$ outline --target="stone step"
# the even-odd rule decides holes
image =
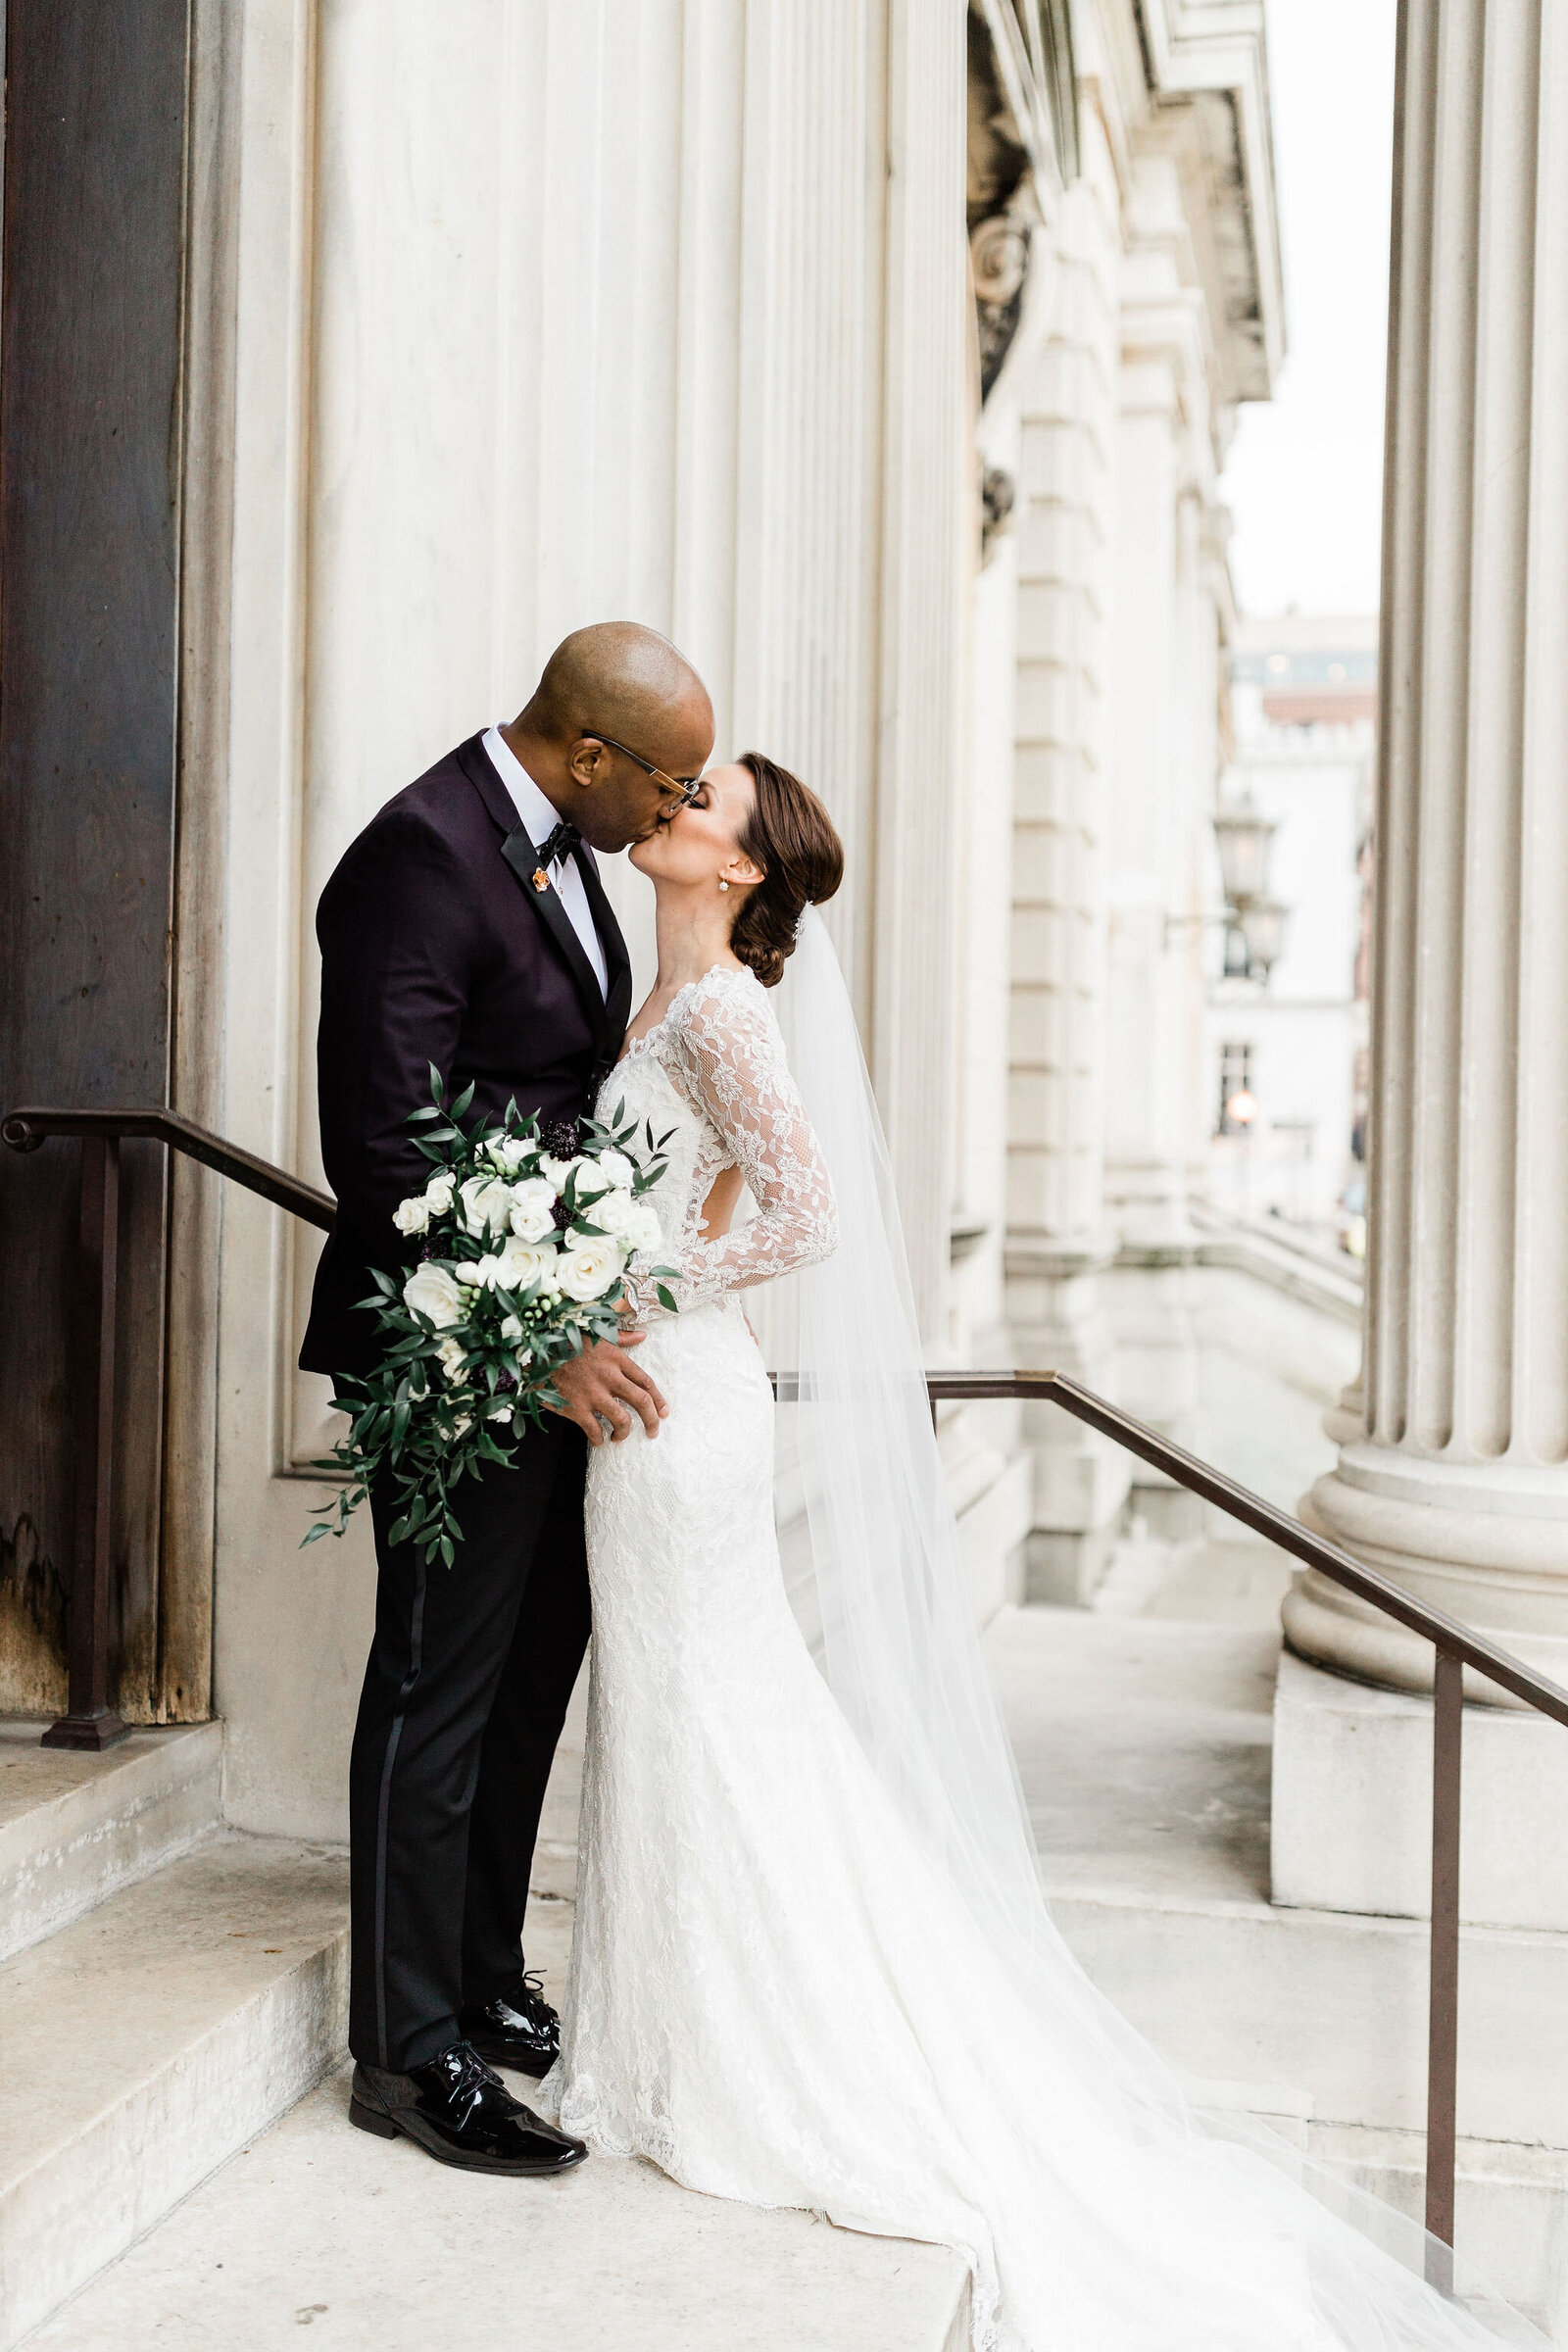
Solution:
[[[141,1730],[103,1754],[42,1748],[38,1743],[44,1720],[0,1719],[0,1961],[37,1941],[194,1844],[214,1830],[220,1813],[222,1729],[219,1723]]]
[[[316,2083],[343,2053],[346,2016],[346,1860],[336,1852],[221,1833],[0,1965],[0,2352],[21,2339]]]
[[[1270,1778],[1278,1628],[1032,1608],[1003,1613],[987,1634],[987,1653],[1012,1733],[1054,1918],[1089,1976],[1155,2046],[1197,2082],[1244,2086],[1228,2103],[1254,2109],[1332,2165],[1412,2214],[1422,2206],[1429,1936],[1422,1921],[1282,1906],[1269,1901]],[[1460,1939],[1458,2249],[1512,2301],[1568,2341],[1568,1935],[1474,1926]],[[1416,1866],[1427,1864],[1426,1824],[1406,1821]]]
[[[33,2337],[27,2352],[72,2352],[111,2342],[119,2352],[212,2352],[215,2345],[282,2352],[311,2325],[342,2352],[489,2352],[500,2344],[577,2352],[626,2346],[641,2352],[968,2352],[968,2286],[961,2265],[947,2250],[841,2231],[801,2212],[769,2212],[683,2191],[648,2164],[597,2158],[558,2181],[515,2181],[451,2173],[406,2142],[385,2143],[351,2129],[345,2067],[213,2177]],[[558,1999],[570,1933],[571,1904],[547,1898],[534,1904],[527,1953]]]

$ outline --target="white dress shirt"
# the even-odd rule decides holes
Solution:
[[[516,758],[495,725],[483,737],[484,748],[513,801],[521,823],[535,846],[543,844],[561,820],[558,810]],[[602,995],[608,997],[608,967],[575,856],[553,859],[549,873],[564,907],[597,976]]]

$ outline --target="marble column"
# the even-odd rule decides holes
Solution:
[[[1118,1396],[1129,1409],[1184,1443],[1193,1440],[1199,1372],[1192,1279],[1198,1246],[1186,1200],[1201,1138],[1193,1041],[1201,1034],[1200,843],[1214,794],[1217,622],[1209,586],[1206,518],[1212,506],[1217,432],[1206,370],[1207,321],[1203,296],[1189,263],[1185,189],[1178,158],[1157,142],[1134,162],[1120,309],[1110,787],[1107,837],[1109,938],[1105,1211],[1119,1248],[1110,1293],[1118,1345]],[[1139,1514],[1160,1538],[1196,1534],[1201,1512],[1191,1497],[1142,1470],[1134,1472]],[[1201,645],[1198,621],[1206,604],[1208,643]]]
[[[1101,1279],[1116,1249],[1103,1215],[1105,928],[1106,612],[1113,475],[1103,423],[1113,410],[1117,365],[1114,187],[1108,156],[1089,125],[1084,173],[1060,208],[1049,326],[1023,385],[1020,419],[1007,1233],[1007,1302],[1017,1360],[1066,1370],[1101,1391],[1113,1385],[1113,1350]],[[1027,1592],[1032,1599],[1086,1601],[1102,1573],[1128,1485],[1127,1459],[1054,1407],[1030,1408],[1034,1463]]]
[[[1563,1680],[1568,1674],[1568,15],[1551,0],[1406,0],[1401,12],[1386,471],[1366,1422],[1308,1499],[1303,1516],[1425,1598],[1478,1625]],[[1285,1608],[1291,1645],[1325,1666],[1410,1690],[1430,1688],[1431,1648],[1309,1575]]]

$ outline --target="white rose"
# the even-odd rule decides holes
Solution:
[[[622,1270],[622,1253],[612,1239],[587,1238],[560,1255],[554,1278],[562,1293],[578,1303],[600,1298],[618,1279]]]
[[[500,1328],[500,1335],[504,1341],[514,1344],[523,1338],[523,1327],[517,1315],[509,1312],[504,1318]]]
[[[543,1241],[554,1229],[555,1189],[548,1179],[536,1177],[513,1183],[510,1196],[512,1203],[510,1222],[513,1235],[528,1243]]]
[[[568,1177],[575,1176],[575,1197],[579,1202],[585,1203],[611,1189],[610,1178],[601,1176],[598,1163],[588,1155],[579,1154],[563,1166],[558,1189],[564,1192]]]
[[[558,1194],[564,1186],[568,1172],[574,1162],[570,1160],[562,1160],[541,1152],[539,1164],[541,1173],[551,1184]]]
[[[430,1212],[428,1203],[421,1195],[401,1200],[393,1215],[393,1221],[397,1230],[404,1235],[421,1235],[427,1230]]]
[[[492,1423],[512,1421],[514,1407],[508,1402],[501,1402],[488,1413],[487,1418]]]
[[[454,1196],[454,1181],[450,1174],[444,1173],[433,1178],[427,1186],[422,1198],[431,1215],[443,1215],[451,1211]]]
[[[465,1350],[460,1343],[448,1338],[439,1343],[438,1357],[449,1383],[456,1385],[466,1385],[468,1375],[464,1366]]]
[[[497,1262],[500,1268],[500,1286],[510,1291],[519,1291],[544,1280],[557,1264],[557,1252],[553,1247],[542,1246],[514,1237],[505,1247]]]
[[[614,1236],[623,1236],[629,1221],[636,1216],[637,1204],[629,1191],[613,1190],[595,1200],[590,1206],[585,1205],[584,1214],[592,1224]]]
[[[624,1247],[633,1251],[656,1251],[662,1246],[662,1233],[658,1213],[648,1201],[634,1202],[632,1214],[618,1235]]]
[[[484,1238],[488,1233],[506,1231],[511,1211],[511,1189],[506,1183],[495,1177],[476,1176],[466,1181],[460,1189],[463,1205],[464,1222],[468,1233],[476,1238]]]
[[[447,1328],[459,1321],[464,1311],[460,1291],[450,1269],[439,1261],[427,1260],[415,1269],[403,1286],[403,1299],[410,1309],[423,1316],[438,1329]]]
[[[627,1156],[616,1150],[611,1149],[599,1153],[597,1164],[601,1173],[615,1187],[629,1192],[633,1186],[636,1170]]]

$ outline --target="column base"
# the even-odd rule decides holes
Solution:
[[[1274,1711],[1271,1851],[1272,1900],[1278,1905],[1362,1915],[1424,1918],[1430,1915],[1432,1720],[1431,1702],[1404,1691],[1368,1690],[1288,1654],[1282,1658]],[[1568,1933],[1568,1730],[1547,1719],[1492,1708],[1466,1709],[1463,1736],[1460,1906],[1462,1919],[1478,1924]]]
[[[39,1744],[45,1747],[101,1752],[128,1737],[131,1727],[117,1714],[107,1710],[98,1714],[84,1715],[68,1714],[56,1720],[40,1737]]]
[[[1298,1508],[1302,1521],[1436,1608],[1470,1625],[1557,1682],[1568,1684],[1568,1486],[1554,1473],[1513,1469],[1512,1465],[1457,1465],[1403,1456],[1396,1449],[1363,1442],[1343,1447],[1338,1470],[1318,1481]],[[1430,1691],[1433,1678],[1433,1645],[1313,1570],[1288,1594],[1282,1613],[1287,1641],[1299,1655],[1343,1675],[1407,1691]],[[1518,1710],[1524,1703],[1467,1672],[1466,1696],[1478,1703]]]

